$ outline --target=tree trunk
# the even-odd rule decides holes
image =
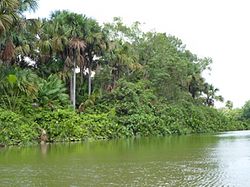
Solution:
[[[74,101],[73,96],[73,69],[72,72],[70,76],[70,99],[72,106],[73,104],[73,99]]]
[[[91,70],[91,66],[89,66],[88,72],[89,70],[88,77],[88,94],[90,97],[91,93],[91,88],[92,90],[91,86],[92,88],[91,83],[91,72],[92,74]]]
[[[76,58],[74,58],[74,62],[73,75],[73,107],[75,110],[76,102]]]
[[[74,54],[73,65],[72,74],[70,78],[70,94],[71,102],[73,106],[73,107],[75,111],[76,101],[76,71],[75,73],[76,67],[76,59]]]
[[[92,53],[91,55],[91,51],[89,51],[88,54],[88,60],[89,58],[88,67],[88,94],[90,97],[92,90],[92,83],[91,85],[92,81],[91,78],[92,72],[93,58]]]

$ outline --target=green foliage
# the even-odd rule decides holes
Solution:
[[[53,111],[37,111],[31,118],[25,118],[18,114],[8,111],[0,110],[0,129],[1,133],[0,138],[0,144],[8,145],[25,144],[32,142],[37,141],[40,134],[40,129],[46,130],[50,142],[75,141],[81,141],[91,139],[108,139],[137,136],[163,136],[173,134],[207,133],[229,130],[246,129],[250,127],[246,122],[242,123],[232,118],[230,118],[224,113],[212,108],[196,106],[191,103],[179,104],[166,104],[159,103],[151,112],[141,109],[140,112],[131,114],[123,113],[116,113],[115,109],[110,109],[110,111],[106,113],[92,114],[78,114],[71,110],[60,109]]]
[[[250,100],[248,101],[244,104],[244,105],[242,109],[242,118],[245,119],[250,119]]]
[[[111,139],[125,137],[129,136],[129,133],[125,127],[119,125],[113,118],[112,113],[104,113],[100,114],[85,114],[81,115],[81,119],[83,120],[82,125],[84,125],[87,129],[91,138],[100,139]]]
[[[207,83],[202,75],[204,71],[210,70],[211,58],[201,58],[187,50],[181,40],[173,36],[169,36],[164,33],[149,32],[145,33],[140,30],[138,21],[131,26],[124,25],[121,19],[115,18],[113,23],[106,23],[102,28],[96,20],[82,15],[66,11],[55,11],[49,19],[37,20],[30,20],[22,18],[22,11],[37,8],[36,0],[21,1],[13,1],[5,0],[0,3],[0,12],[7,16],[5,20],[0,18],[0,64],[0,109],[0,138],[0,144],[23,144],[37,140],[41,129],[46,130],[50,142],[71,141],[80,141],[88,139],[106,139],[126,137],[153,136],[162,136],[173,134],[203,133],[250,128],[250,102],[246,103],[242,111],[232,110],[232,103],[226,102],[229,109],[220,111],[213,108],[214,102],[223,100],[222,96],[217,95],[218,89]],[[73,96],[73,70],[77,65],[80,69],[80,73],[76,77],[76,90],[78,111],[69,110],[69,95]],[[33,65],[29,65],[24,57],[29,57],[37,62]],[[92,71],[96,71],[93,77]]]
[[[195,106],[194,104],[186,102],[185,104],[178,104],[160,105],[158,110],[157,111],[157,115],[161,116],[160,117],[166,124],[172,134],[179,134],[200,133],[204,133],[220,131],[227,130],[227,126],[230,124],[227,122],[227,118],[217,111],[216,109],[199,106]]]
[[[234,109],[233,108],[233,102],[229,100],[227,100],[226,103],[225,107],[229,109],[230,110]]]
[[[214,88],[214,86],[206,83],[204,85],[204,89],[203,91],[206,96],[204,99],[204,104],[208,106],[214,106],[214,102],[216,101],[220,101],[223,102],[224,100],[225,99],[221,96],[216,95],[216,92],[220,91],[219,90],[218,88]]]
[[[54,108],[58,106],[64,106],[68,104],[69,104],[69,98],[67,94],[65,93],[66,91],[65,85],[63,83],[58,77],[57,75],[51,75],[46,79],[48,80],[41,79],[39,83],[39,87],[38,91],[37,98],[36,100],[39,106],[44,107]]]
[[[38,130],[38,125],[35,123],[20,115],[13,112],[1,109],[0,110],[0,144],[5,145],[14,145],[27,144],[38,141],[38,135],[39,137]]]
[[[35,115],[34,120],[35,122],[39,124],[41,128],[45,129],[51,142],[60,141],[72,141],[83,140],[87,138],[88,137],[88,133],[86,129],[81,124],[81,118],[74,111],[70,110],[63,110],[59,109],[52,112],[50,111],[43,111]]]
[[[1,72],[0,77],[0,106],[9,110],[16,111],[25,111],[23,106],[25,106],[22,104],[27,104],[31,106],[32,101],[36,96],[37,91],[38,89],[38,85],[37,81],[38,77],[32,71],[28,70],[21,70],[17,68],[11,68],[7,66],[1,66],[0,69]]]
[[[243,110],[241,109],[220,109],[220,112],[223,113],[224,117],[225,115],[226,117],[231,125],[231,128],[229,129],[236,129],[240,130],[249,129],[250,125],[250,121],[248,119],[244,119],[242,116],[243,112],[242,114]]]
[[[49,141],[53,142],[64,141],[77,141],[91,139],[109,139],[114,138],[125,137],[127,133],[125,128],[118,125],[113,119],[111,113],[93,114],[84,114],[80,115],[71,110],[62,110],[60,109],[52,112],[48,111],[44,111],[39,113],[35,116],[34,121],[38,123],[40,127],[46,130],[49,137]]]
[[[171,132],[171,131],[164,121],[157,116],[156,116],[152,114],[147,114],[144,113],[140,114],[133,114],[128,116],[124,116],[117,118],[118,123],[122,126],[125,126],[130,134],[128,135],[133,136],[164,136],[172,133]]]
[[[114,111],[114,120],[122,127],[126,128],[130,136],[161,136],[171,134],[207,133],[227,130],[246,129],[237,120],[231,119],[223,113],[213,108],[194,104],[194,103],[183,100],[178,102],[172,103],[161,100],[154,95],[152,90],[148,88],[147,82],[131,83],[121,79],[117,84],[117,87],[110,93],[97,100],[96,102],[86,109],[85,114],[92,113],[94,114],[103,112]]]
[[[25,69],[23,70],[6,66],[1,66],[0,71],[1,69],[0,82],[0,107],[17,112],[26,113],[32,113],[32,106],[35,104],[41,107],[54,108],[60,106],[65,106],[69,104],[69,100],[64,83],[55,75],[50,75],[47,80],[40,78],[30,70]]]

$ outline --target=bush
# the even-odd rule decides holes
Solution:
[[[57,109],[59,110],[51,111],[43,111],[34,116],[34,121],[37,122],[40,126],[41,128],[45,129],[51,142],[62,141],[74,141],[83,140],[87,138],[88,137],[88,133],[87,129],[83,126],[81,125],[82,123],[80,116],[73,111],[68,109]]]
[[[250,100],[246,102],[242,108],[242,118],[245,119],[249,120],[250,118]]]
[[[111,139],[125,137],[130,136],[130,135],[126,127],[120,125],[115,121],[113,116],[112,116],[108,113],[104,113],[100,114],[85,114],[81,115],[82,121],[82,125],[86,127],[89,133],[90,137],[97,139]]]
[[[25,117],[20,114],[0,109],[0,144],[10,145],[17,144],[23,144],[36,141],[38,139],[41,129],[45,129],[48,135],[50,142],[75,141],[80,141],[88,139],[109,139],[138,136],[163,136],[172,134],[208,133],[221,131],[245,129],[250,129],[249,121],[240,122],[234,113],[234,115],[205,106],[196,105],[191,102],[183,102],[169,103],[163,100],[157,100],[153,93],[142,83],[128,83],[122,80],[117,86],[116,90],[102,97],[93,100],[92,104],[87,107],[80,115],[71,109],[55,109],[52,111],[45,108],[31,108],[29,113],[25,113]]]
[[[53,112],[49,111],[44,111],[36,115],[34,120],[39,124],[41,128],[45,129],[47,132],[49,137],[49,141],[53,142],[64,141],[77,141],[89,139],[107,139],[123,137],[127,136],[127,132],[126,129],[120,126],[114,121],[112,117],[109,113],[95,114],[78,114],[71,110],[65,110],[59,109]]]
[[[171,133],[167,126],[166,127],[166,123],[158,117],[151,114],[147,114],[143,113],[141,114],[133,114],[128,116],[118,117],[117,120],[119,124],[119,125],[124,127],[128,130],[129,134],[129,136],[163,136]]]
[[[38,125],[35,123],[20,115],[13,112],[1,109],[0,110],[0,144],[7,145],[13,145],[28,144],[34,142],[38,140],[39,133],[38,132]]]

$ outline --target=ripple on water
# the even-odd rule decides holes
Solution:
[[[125,149],[116,144],[109,151],[107,145],[103,143],[106,147],[100,146],[92,150],[79,146],[75,149],[67,147],[67,151],[59,154],[54,154],[52,148],[49,155],[40,160],[37,154],[31,157],[32,162],[28,159],[19,162],[15,156],[11,161],[11,152],[4,159],[0,159],[0,176],[1,182],[0,186],[40,186],[43,184],[45,186],[115,186],[209,186],[249,186],[250,182],[250,139],[249,137],[250,131],[246,132],[231,132],[212,137],[204,137],[200,136],[196,139],[195,137],[183,137],[168,138],[166,141],[157,139],[154,144],[148,140],[144,145],[142,141],[137,145],[130,142],[132,146]]]

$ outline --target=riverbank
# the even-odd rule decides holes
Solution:
[[[90,110],[84,113],[78,113],[70,109],[58,109],[51,111],[38,109],[31,114],[24,115],[1,109],[0,110],[0,144],[4,146],[17,145],[38,144],[41,140],[41,129],[45,130],[47,134],[47,142],[65,142],[107,139],[113,139],[133,137],[164,136],[175,134],[179,135],[183,134],[204,133],[250,129],[249,124],[230,118],[216,109],[203,106],[187,105],[180,104],[176,105],[172,104],[171,105],[159,106],[147,112],[143,111],[141,113],[135,112],[131,114],[120,114],[117,110],[113,109],[107,112],[94,112]]]

